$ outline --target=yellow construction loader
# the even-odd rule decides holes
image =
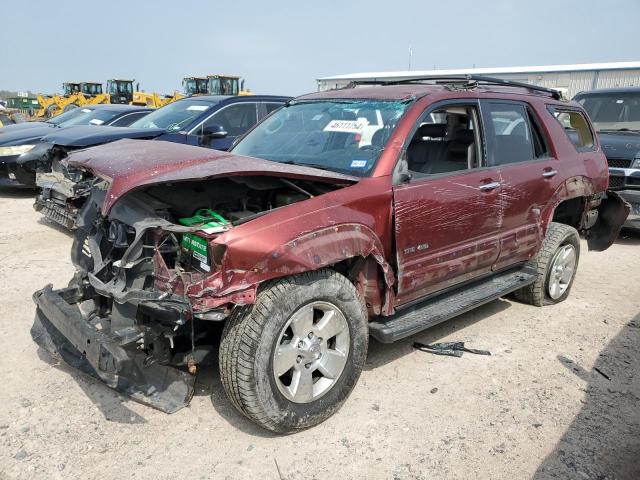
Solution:
[[[37,98],[40,108],[36,113],[36,117],[44,117],[49,118],[71,109],[80,107],[89,104],[94,104],[109,103],[109,95],[103,93],[101,83],[93,82],[63,82],[63,95],[58,95],[48,96],[38,95]]]
[[[214,74],[203,77],[184,77],[182,82],[185,95],[189,96],[196,95],[233,95],[244,96],[253,94],[248,90],[244,90],[244,81],[241,77],[233,75]]]
[[[187,96],[200,95],[208,95],[208,77],[193,77],[184,77],[182,82],[184,94]]]
[[[244,81],[241,77],[232,75],[213,74],[207,76],[207,90],[209,95],[236,95],[241,96],[252,95],[252,92],[244,89]]]

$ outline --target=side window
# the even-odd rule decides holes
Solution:
[[[471,169],[480,166],[479,156],[481,141],[477,123],[478,116],[476,107],[457,104],[443,107],[431,112],[423,118],[407,149],[407,157],[408,167],[414,178]]]
[[[209,119],[204,122],[203,126],[218,125],[224,127],[230,137],[238,136],[243,134],[251,127],[257,123],[257,104],[253,102],[243,102],[224,107],[219,111],[212,115]]]
[[[494,133],[488,133],[489,143],[489,154],[493,159],[492,165],[500,165],[520,162],[535,159],[536,155],[528,119],[529,115],[524,105],[508,103],[501,103],[487,102],[488,120],[491,124],[487,130]]]
[[[540,158],[549,157],[550,155],[549,146],[548,148],[549,143],[545,135],[535,114],[528,107],[528,117],[531,129],[532,138],[533,140],[535,157]]]
[[[151,112],[136,112],[138,113],[133,113],[125,115],[117,119],[113,122],[109,124],[110,126],[121,127],[125,127],[130,125],[137,120],[145,116]]]
[[[265,104],[267,114],[269,114],[274,111],[278,109],[284,105],[281,103],[265,103],[264,106]]]
[[[565,132],[578,151],[592,150],[594,147],[594,139],[590,128],[586,119],[582,113],[577,111],[553,108],[551,112],[563,128]]]

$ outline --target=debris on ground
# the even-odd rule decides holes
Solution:
[[[460,358],[464,352],[481,355],[491,355],[490,351],[484,350],[473,349],[465,347],[464,342],[448,342],[429,344],[424,344],[420,342],[414,342],[413,345],[414,348],[421,351],[438,355],[452,356]]]

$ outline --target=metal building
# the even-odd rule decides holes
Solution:
[[[479,68],[443,70],[404,71],[388,72],[372,72],[332,76],[317,79],[319,91],[344,87],[352,81],[363,80],[388,81],[409,79],[430,76],[443,76],[473,74],[488,76],[509,80],[523,82],[561,90],[566,97],[571,98],[578,92],[598,88],[607,88],[627,86],[640,86],[640,62],[617,62],[609,63],[514,67]]]

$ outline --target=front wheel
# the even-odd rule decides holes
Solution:
[[[541,248],[535,257],[527,264],[538,272],[538,278],[534,283],[514,292],[515,299],[532,305],[539,306],[558,303],[565,300],[568,296],[577,270],[580,251],[580,242],[578,233],[574,227],[563,224],[552,222],[549,227]]]
[[[262,288],[253,306],[237,308],[225,326],[220,348],[220,371],[222,383],[227,395],[238,410],[262,427],[278,433],[287,433],[313,426],[320,423],[336,412],[355,386],[365,362],[368,344],[368,329],[366,308],[355,288],[344,276],[329,270],[320,270],[270,282]]]

